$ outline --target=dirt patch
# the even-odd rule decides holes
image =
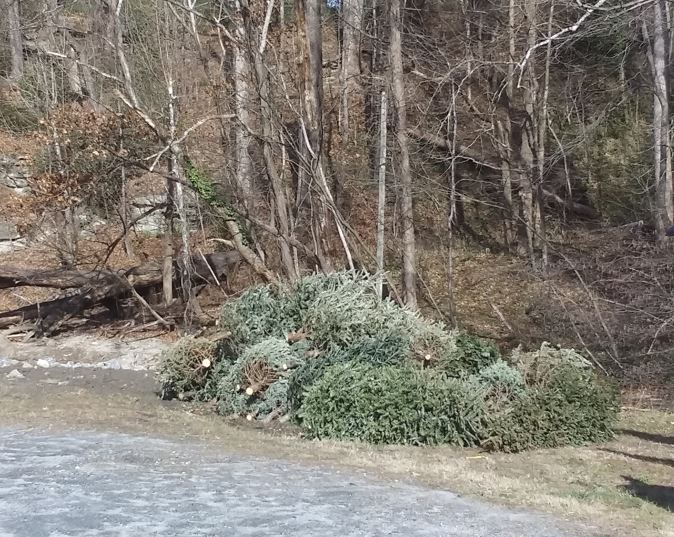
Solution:
[[[146,370],[155,368],[162,352],[170,343],[157,338],[150,339],[143,337],[125,339],[120,337],[108,338],[90,333],[84,333],[21,343],[12,341],[0,335],[0,365],[20,367],[35,366],[38,360],[44,360],[51,366],[97,365],[114,369]]]

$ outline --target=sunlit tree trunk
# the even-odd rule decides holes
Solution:
[[[385,262],[385,218],[386,196],[386,170],[387,148],[387,124],[388,118],[387,95],[386,91],[381,91],[380,116],[377,171],[378,193],[377,227],[376,240],[376,259],[378,278],[378,295],[382,296]]]
[[[416,255],[412,182],[407,129],[407,119],[405,89],[403,74],[402,51],[402,20],[401,5],[404,0],[393,0],[390,5],[390,51],[391,71],[393,95],[397,113],[397,129],[396,133],[400,162],[399,166],[400,182],[402,190],[401,197],[401,224],[403,232],[403,284],[404,298],[406,305],[413,309],[417,309],[416,270]]]
[[[349,139],[350,123],[350,109],[361,98],[360,67],[360,44],[363,15],[363,0],[342,0],[341,6],[342,42],[340,73],[340,88],[341,94],[340,117],[340,133],[343,139]]]
[[[661,243],[666,239],[665,231],[674,221],[674,208],[672,174],[672,166],[669,101],[670,72],[669,61],[671,42],[671,32],[669,7],[665,0],[655,0],[652,5],[652,28],[650,32],[645,21],[642,27],[645,40],[650,44],[648,52],[652,75],[653,93],[653,155],[655,187],[655,221],[658,239]]]
[[[18,82],[23,77],[24,69],[23,46],[23,39],[21,27],[21,22],[19,0],[0,0],[0,9],[2,12],[2,16],[6,18],[6,22],[8,29],[10,60],[11,64],[8,78],[10,82]]]

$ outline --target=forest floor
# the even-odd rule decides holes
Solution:
[[[305,441],[291,426],[257,427],[227,422],[206,407],[158,399],[155,376],[152,372],[119,369],[54,367],[25,369],[14,366],[24,378],[6,378],[12,367],[0,369],[0,427],[41,430],[57,435],[77,431],[131,434],[182,442],[195,442],[212,452],[218,451],[239,457],[259,457],[365,474],[387,481],[399,481],[456,493],[513,508],[522,508],[555,515],[569,523],[581,523],[595,533],[621,536],[674,537],[674,415],[658,411],[624,410],[617,439],[599,446],[541,450],[518,455],[485,453],[480,451],[442,447],[417,448],[396,446],[378,447],[349,442]]]

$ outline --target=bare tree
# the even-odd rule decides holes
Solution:
[[[405,302],[411,309],[416,309],[417,305],[416,274],[416,254],[412,184],[412,180],[407,129],[407,115],[402,54],[402,14],[401,5],[404,0],[393,0],[389,7],[390,29],[390,52],[392,91],[397,114],[397,127],[396,134],[400,159],[400,183],[402,188],[401,197],[401,225],[403,232],[403,282]]]
[[[23,39],[21,21],[19,0],[0,0],[0,9],[6,18],[8,28],[11,65],[7,79],[11,82],[17,83],[23,76],[24,66]]]
[[[253,191],[253,163],[249,151],[251,147],[252,139],[251,133],[253,132],[251,119],[252,97],[251,80],[252,72],[249,60],[249,50],[248,38],[243,20],[241,4],[238,0],[235,2],[236,12],[236,40],[232,42],[234,55],[234,69],[235,107],[237,119],[236,132],[236,180],[242,202],[246,206],[253,201],[252,197]]]
[[[364,6],[363,0],[342,0],[341,8],[342,43],[340,69],[340,89],[341,93],[340,114],[340,132],[344,140],[348,139],[350,126],[349,125],[350,107],[362,96],[362,87],[360,81],[360,45]]]
[[[674,193],[672,175],[672,160],[669,101],[671,48],[671,15],[669,4],[663,0],[654,0],[651,7],[650,28],[647,22],[643,20],[642,29],[644,38],[649,45],[648,57],[652,75],[653,101],[653,144],[655,188],[655,221],[659,242],[665,241],[665,231],[674,220]]]
[[[378,295],[382,296],[385,264],[385,219],[386,197],[386,170],[387,148],[387,126],[388,118],[387,95],[386,91],[382,91],[380,99],[380,112],[377,173],[378,193],[377,227],[376,240],[376,259],[378,278]]]
[[[328,214],[332,213],[340,240],[346,256],[349,267],[353,269],[353,262],[343,226],[326,179],[322,161],[323,143],[323,131],[322,22],[321,18],[322,0],[295,0],[296,27],[298,42],[298,48],[301,52],[300,100],[302,107],[301,129],[304,164],[308,169],[312,183],[312,191],[311,201],[314,206],[315,214],[313,231],[315,252],[324,270],[328,271],[332,270],[332,262],[327,254],[329,250],[328,239]]]

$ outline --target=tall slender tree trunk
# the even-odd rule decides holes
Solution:
[[[544,69],[543,85],[539,99],[539,104],[536,115],[536,146],[537,150],[536,161],[537,169],[536,186],[537,208],[537,229],[539,241],[541,248],[541,261],[543,270],[547,270],[548,260],[548,249],[547,245],[543,195],[545,172],[545,163],[548,123],[548,103],[550,84],[550,71],[552,47],[551,39],[547,44]],[[552,36],[555,5],[555,0],[551,0],[550,4],[547,31],[548,37]]]
[[[674,221],[674,203],[673,194],[669,99],[670,74],[669,61],[671,42],[671,29],[669,23],[670,17],[668,12],[669,8],[666,0],[655,0],[653,4],[653,32],[651,65],[653,74],[653,129],[654,151],[655,192],[656,200],[656,227],[659,241],[663,241],[665,237],[665,231]]]
[[[300,97],[302,104],[302,133],[304,145],[303,164],[307,167],[318,196],[311,191],[311,201],[315,209],[315,216],[313,230],[317,255],[323,265],[324,270],[331,270],[332,266],[329,257],[327,217],[329,210],[333,214],[337,231],[347,259],[349,267],[353,269],[353,261],[342,223],[334,205],[334,200],[326,179],[322,163],[323,131],[322,31],[321,26],[321,16],[322,0],[295,0],[295,10],[298,44],[298,49],[303,52],[300,61]]]
[[[255,101],[247,78],[245,90],[247,99],[242,99],[237,87],[237,114],[239,120],[237,143],[243,142],[246,148],[239,146],[241,158],[249,162],[245,167],[237,166],[237,174],[243,174],[246,168],[252,173],[252,161],[247,147],[252,141],[251,130],[254,126],[251,120],[253,116],[258,116],[262,134],[260,142],[266,174],[271,185],[273,197],[272,207],[274,224],[278,226],[279,249],[284,270],[290,281],[295,281],[299,275],[293,258],[290,246],[292,232],[290,222],[290,209],[285,185],[274,160],[273,142],[274,138],[272,98],[269,86],[269,72],[264,63],[263,49],[258,42],[264,38],[258,35],[258,29],[253,26],[248,10],[242,10],[237,33],[240,38],[239,53],[243,54],[242,63],[254,78],[256,97]],[[254,197],[253,185],[249,184],[250,196]],[[240,176],[240,184],[246,186],[245,178]],[[262,265],[261,259],[255,265]],[[246,205],[249,210],[255,207]],[[283,3],[279,9],[283,10]],[[239,110],[243,115],[239,117]]]
[[[236,182],[243,205],[248,209],[252,202],[252,189],[253,163],[249,151],[252,140],[251,134],[252,130],[251,117],[251,91],[250,84],[251,70],[248,52],[245,47],[249,45],[248,38],[241,15],[241,9],[237,1],[238,17],[239,21],[237,31],[238,42],[234,44],[234,72],[235,106],[237,119],[236,132]]]
[[[504,211],[504,236],[507,248],[511,250],[515,247],[517,223],[513,200],[512,178],[513,174],[513,157],[512,122],[511,115],[513,107],[514,89],[514,71],[516,48],[515,19],[515,0],[508,0],[508,62],[506,88],[507,112],[502,122],[497,122],[497,129],[501,167],[501,175]]]
[[[536,175],[535,158],[537,154],[536,123],[536,110],[537,82],[535,68],[535,60],[533,56],[526,66],[526,82],[523,89],[523,97],[526,116],[521,126],[520,162],[523,169],[520,176],[521,180],[521,190],[523,221],[525,228],[528,254],[532,265],[536,263],[536,248],[539,242],[537,219],[539,198],[536,183]],[[537,38],[536,33],[536,0],[525,0],[525,11],[527,22],[527,46],[530,51],[535,47]]]
[[[354,102],[361,98],[360,67],[360,44],[364,4],[363,0],[342,0],[341,6],[342,42],[340,73],[340,89],[341,93],[340,116],[340,134],[344,140],[349,139],[350,125],[350,110]]]
[[[377,230],[376,239],[376,259],[378,278],[378,294],[382,297],[384,275],[385,233],[386,182],[387,137],[387,123],[388,119],[387,106],[387,95],[386,91],[382,91],[380,105],[380,117],[377,172],[378,190]]]
[[[300,96],[302,107],[302,126],[300,134],[302,138],[302,165],[305,169],[307,180],[316,187],[320,184],[318,180],[321,166],[323,134],[322,109],[323,92],[322,83],[321,5],[320,0],[295,0],[295,14],[298,46],[301,56],[298,60],[301,74],[300,81]],[[323,270],[331,271],[331,264],[328,258],[327,209],[320,193],[316,195],[310,188],[310,200],[314,214],[312,225],[316,254],[321,261]]]
[[[393,95],[397,112],[397,139],[400,158],[401,210],[401,224],[403,231],[403,276],[404,298],[406,304],[413,309],[417,309],[416,270],[416,255],[412,182],[409,152],[409,144],[407,132],[407,122],[405,88],[403,76],[402,49],[402,14],[401,6],[405,0],[393,0],[390,4],[390,51],[391,71]]]
[[[23,76],[24,70],[23,47],[23,38],[21,28],[21,22],[19,0],[0,0],[0,8],[3,14],[2,16],[6,17],[8,27],[10,56],[11,64],[8,78],[10,82],[18,82]]]

